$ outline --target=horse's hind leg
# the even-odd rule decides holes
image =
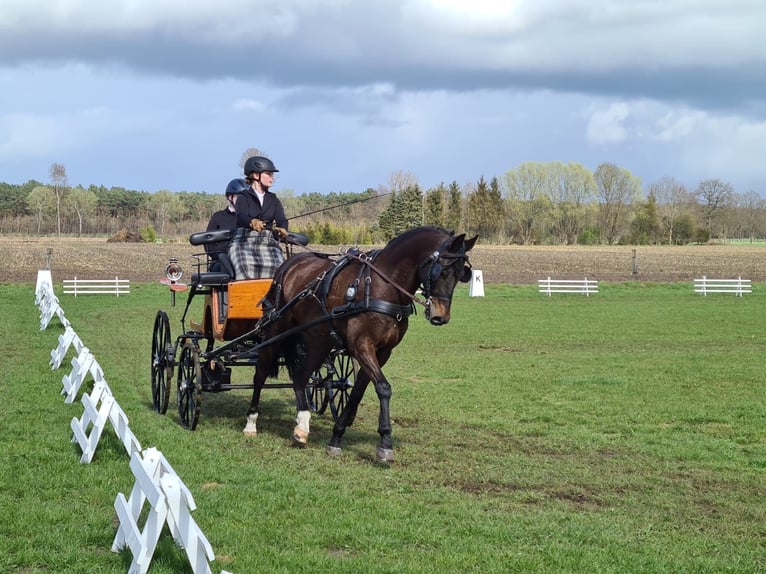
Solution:
[[[296,367],[292,375],[293,389],[295,394],[297,411],[296,424],[293,431],[292,438],[292,445],[299,447],[303,447],[308,443],[308,439],[310,432],[310,422],[311,414],[306,393],[306,388],[310,374],[321,365],[328,351],[323,347],[313,347],[308,350],[308,354]]]
[[[257,433],[257,422],[260,397],[262,389],[271,369],[272,355],[269,350],[263,350],[259,356],[258,362],[253,379],[253,392],[250,405],[247,416],[247,421],[242,433],[246,436],[255,436]]]

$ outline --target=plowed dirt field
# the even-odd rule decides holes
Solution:
[[[558,279],[586,277],[611,282],[637,280],[651,282],[669,282],[688,281],[703,275],[713,278],[735,278],[739,276],[758,282],[766,281],[766,246],[697,245],[689,246],[608,246],[578,247],[524,246],[489,246],[477,245],[470,255],[473,268],[482,270],[485,284],[528,284],[549,276]],[[135,282],[154,282],[162,278],[169,258],[174,256],[189,272],[193,260],[190,256],[202,250],[183,242],[156,244],[109,243],[104,239],[73,239],[0,237],[0,282],[35,282],[38,269],[44,269],[48,261],[55,281],[77,277],[83,279],[125,278]],[[308,246],[322,253],[338,253],[342,247]],[[634,256],[638,274],[634,275]]]

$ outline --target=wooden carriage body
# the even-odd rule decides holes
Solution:
[[[232,340],[254,329],[256,321],[261,318],[263,314],[260,302],[269,290],[272,282],[271,278],[258,279],[233,280],[215,285],[211,285],[205,296],[203,319],[201,326],[201,333],[212,334],[212,338],[218,341],[227,341]]]

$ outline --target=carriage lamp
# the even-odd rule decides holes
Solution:
[[[167,278],[171,283],[175,283],[180,280],[183,275],[183,270],[181,266],[176,258],[169,258],[169,262],[165,269],[165,274]]]
[[[185,290],[186,286],[182,286],[177,284],[183,275],[183,270],[181,266],[178,262],[177,258],[169,258],[169,262],[165,269],[165,274],[170,286],[171,300],[171,306],[175,307],[175,299],[176,291],[181,290]]]

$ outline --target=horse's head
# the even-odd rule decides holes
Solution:
[[[451,304],[454,290],[458,282],[468,282],[471,278],[471,268],[468,258],[468,252],[473,248],[478,236],[465,240],[465,233],[457,236],[451,236],[443,240],[432,254],[419,266],[418,275],[426,301],[426,318],[432,325],[443,325],[449,322]]]

